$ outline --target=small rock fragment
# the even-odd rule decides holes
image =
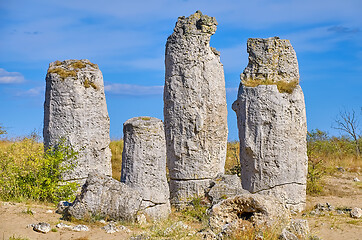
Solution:
[[[34,224],[33,226],[33,230],[39,232],[44,233],[48,233],[51,229],[51,227],[49,223],[41,222],[37,224]]]
[[[60,229],[61,229],[65,228],[70,229],[73,227],[71,226],[63,223],[59,223],[55,226]]]
[[[352,180],[355,182],[360,182],[360,181],[357,177]]]
[[[119,231],[123,231],[127,233],[130,233],[132,231],[126,227],[122,225],[121,225],[118,227]]]
[[[354,207],[350,213],[350,216],[353,218],[361,218],[362,216],[362,209],[357,207],[355,207],[355,209]]]
[[[105,230],[106,233],[111,234],[119,231],[115,224],[112,222],[107,225],[101,228],[101,229]]]
[[[51,214],[54,212],[51,210],[47,210],[46,213]]]
[[[73,227],[72,230],[75,231],[79,231],[77,232],[84,231],[89,231],[89,228],[85,225],[77,225]]]

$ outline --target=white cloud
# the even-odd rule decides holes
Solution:
[[[17,91],[15,95],[21,97],[33,97],[44,96],[45,92],[45,90],[44,86],[40,86],[42,87],[36,87],[26,90]]]
[[[5,84],[20,83],[24,82],[24,77],[21,73],[15,72],[9,72],[2,68],[0,68],[0,84]]]
[[[158,95],[163,94],[163,86],[147,86],[128,84],[109,84],[104,86],[105,91],[110,93],[113,94],[120,95],[137,96],[154,95]]]

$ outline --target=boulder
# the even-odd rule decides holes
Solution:
[[[274,197],[256,194],[243,194],[232,197],[222,201],[212,207],[210,213],[209,225],[212,230],[217,233],[224,231],[235,231],[243,227],[248,227],[249,225],[261,227],[264,226],[270,226],[277,224],[280,226],[284,226],[288,224],[290,220],[290,213],[283,203]]]
[[[111,152],[109,146],[110,140],[109,131],[110,125],[104,91],[103,80],[103,76],[97,65],[92,63],[88,60],[66,60],[62,62],[58,61],[50,63],[46,78],[46,88],[44,108],[44,127],[43,132],[45,148],[55,147],[63,141],[65,145],[69,146],[79,153],[76,160],[74,169],[64,174],[63,180],[76,180],[83,185],[89,173],[93,171],[110,176],[112,174],[111,165]]]
[[[208,189],[206,189],[206,195],[210,202],[214,205],[223,200],[238,195],[247,194],[251,193],[248,191],[243,189],[242,187],[240,178],[235,174],[235,175],[218,174],[215,178],[210,181],[210,185]]]
[[[142,198],[138,191],[110,177],[103,175],[99,175],[95,173],[91,173],[87,179],[85,184],[83,185],[81,194],[77,196],[74,202],[65,211],[67,217],[71,216],[77,219],[82,219],[94,215],[112,220],[118,221],[119,220],[134,221],[142,203]]]
[[[173,32],[169,37],[166,44],[165,63],[164,111],[165,131],[167,147],[167,164],[169,169],[171,204],[183,204],[193,198],[204,194],[203,189],[208,187],[208,180],[212,179],[219,173],[223,173],[226,154],[227,134],[227,110],[223,66],[220,61],[220,53],[209,45],[211,35],[215,34],[217,23],[215,18],[204,15],[199,11],[188,17],[179,17]]]
[[[124,146],[122,156],[122,167],[121,182],[137,190],[141,194],[142,200],[141,209],[144,209],[144,213],[148,215],[151,219],[167,218],[171,210],[169,200],[169,188],[166,176],[166,146],[163,122],[157,118],[147,117],[136,117],[126,121],[123,128],[124,138]]]
[[[306,136],[307,132],[306,113],[303,93],[299,84],[298,62],[294,51],[289,41],[276,38],[264,39],[248,39],[249,64],[241,76],[241,81],[238,94],[238,98],[233,104],[233,109],[237,114],[240,144],[241,175],[243,188],[251,192],[274,196],[281,200],[291,209],[295,211],[304,210],[306,198],[307,160]]]

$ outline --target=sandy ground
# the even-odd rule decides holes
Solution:
[[[74,226],[78,224],[61,220],[61,215],[55,213],[55,208],[52,206],[34,204],[18,203],[0,202],[0,239],[6,240],[13,236],[31,239],[76,239],[80,240],[103,239],[127,239],[141,230],[131,229],[134,232],[128,233],[123,231],[116,233],[108,234],[100,228],[105,225],[100,223],[93,224],[89,224],[90,231],[86,232],[76,232],[65,229],[56,229],[55,225],[61,222]],[[347,214],[339,215],[335,213],[329,213],[324,216],[311,216],[308,214],[317,203],[329,203],[336,208],[349,207],[358,207],[362,208],[362,182],[357,183],[352,180],[356,177],[362,178],[355,173],[338,173],[333,176],[326,178],[324,186],[326,193],[322,196],[309,196],[307,200],[307,208],[302,217],[302,214],[296,217],[307,219],[312,233],[325,240],[362,240],[362,219],[353,219]],[[31,227],[26,227],[31,223],[45,222],[49,223],[56,232],[51,232],[44,234],[33,231]],[[28,208],[35,213],[29,214]],[[46,212],[52,209],[52,213]]]

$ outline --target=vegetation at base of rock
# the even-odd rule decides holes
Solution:
[[[37,142],[35,138],[24,138],[17,141],[0,141],[0,199],[4,201],[15,201],[30,200],[51,202],[55,203],[63,199],[73,199],[77,184],[68,182],[63,182],[61,177],[63,173],[75,167],[72,163],[76,157],[76,153],[71,149],[61,144],[55,149],[50,149],[45,152],[42,143]],[[68,164],[63,164],[65,162]]]
[[[255,87],[261,85],[276,85],[280,93],[287,93],[291,94],[299,83],[299,81],[297,80],[292,81],[288,82],[284,81],[278,81],[276,82],[270,79],[248,79],[242,81],[242,84],[247,87]]]
[[[278,224],[276,224],[272,226],[258,226],[260,227],[244,225],[245,226],[243,230],[239,229],[238,230],[233,232],[231,236],[226,239],[235,240],[248,240],[253,239],[274,240],[278,240],[280,236],[281,229],[279,229]]]

